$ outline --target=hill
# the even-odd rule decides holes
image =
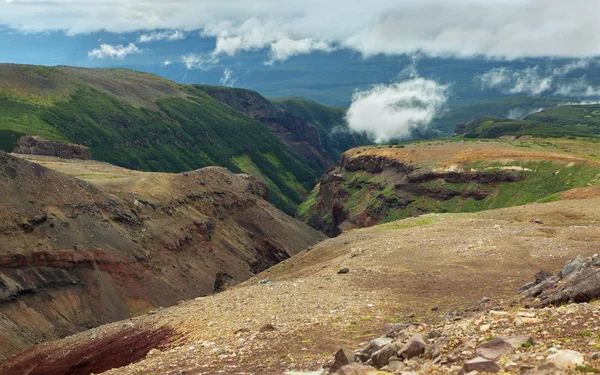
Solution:
[[[496,117],[509,118],[515,120],[520,120],[526,117],[530,114],[568,103],[568,99],[548,97],[510,96],[501,98],[487,100],[471,104],[463,105],[459,105],[449,109],[433,120],[431,127],[440,131],[442,136],[449,137],[454,136],[456,124],[463,123],[467,123],[483,117]]]
[[[529,115],[521,120],[516,120],[499,117],[483,117],[457,126],[455,132],[462,137],[471,138],[496,138],[504,136],[519,137],[524,136],[547,137],[597,137],[600,133],[600,105],[562,105],[553,108],[549,108]]]
[[[333,164],[333,156],[324,151],[315,126],[279,108],[281,119],[276,129],[249,116],[249,111],[239,107],[235,109],[211,97],[201,86],[181,85],[153,75],[122,69],[88,69],[65,67],[56,68],[3,64],[0,68],[0,149],[11,152],[18,137],[26,134],[40,136],[52,141],[69,142],[88,146],[96,159],[131,169],[147,171],[179,172],[214,165],[223,166],[235,172],[245,171],[261,178],[270,186],[270,201],[292,215],[304,196],[314,185],[321,172]],[[270,104],[258,94],[251,93],[252,97]]]
[[[423,357],[396,363],[407,367],[404,371],[432,374],[456,374],[464,362],[474,357],[476,346],[497,336],[531,336],[533,343],[516,349],[515,356],[506,355],[499,363],[507,373],[516,373],[530,361],[545,362],[551,347],[580,350],[591,367],[597,367],[598,361],[591,358],[598,329],[594,324],[600,307],[597,302],[544,309],[525,308],[529,302],[515,299],[517,289],[531,281],[540,268],[555,273],[562,269],[566,261],[578,255],[592,256],[599,246],[600,201],[594,199],[564,201],[464,214],[433,214],[349,232],[320,243],[241,284],[220,294],[182,303],[176,306],[34,348],[0,365],[0,374],[75,374],[104,373],[108,375],[205,373],[278,375],[298,371],[319,371],[340,347],[349,355],[394,328],[401,345],[414,334],[422,334],[428,351]],[[347,273],[337,273],[347,267]]]
[[[69,160],[26,155],[27,161],[0,151],[0,311],[0,360],[25,349],[34,344],[62,337],[106,323],[142,314],[162,306],[170,306],[181,300],[207,295],[249,278],[326,237],[273,207],[266,200],[267,186],[259,180],[247,175],[236,175],[220,167],[209,167],[179,174],[138,172],[95,161]]]
[[[325,106],[313,101],[301,98],[280,98],[276,99],[270,99],[273,103],[281,107],[291,114],[305,119],[311,123],[316,125],[319,129],[324,149],[334,156],[336,161],[344,151],[358,146],[371,144],[367,137],[363,134],[353,132],[349,130],[345,118],[346,112],[345,108]]]
[[[570,189],[597,186],[600,182],[600,160],[597,153],[598,143],[593,141],[562,139],[537,139],[516,141],[502,140],[487,141],[479,140],[456,139],[451,140],[424,141],[394,146],[373,146],[356,148],[345,152],[338,166],[322,177],[317,186],[298,210],[298,217],[310,225],[331,235],[335,235],[352,228],[363,227],[433,212],[470,212],[560,199],[560,193]]]

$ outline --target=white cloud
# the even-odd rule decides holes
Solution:
[[[498,89],[507,94],[518,94],[539,95],[552,89],[552,85],[554,80],[554,76],[544,76],[540,74],[540,68],[536,66],[526,68],[522,70],[514,70],[503,67],[501,68],[495,68],[484,74],[476,77],[482,88],[491,89]]]
[[[170,60],[165,60],[162,64],[162,66],[166,67],[167,66],[171,65],[173,62]]]
[[[178,30],[173,31],[157,31],[146,34],[143,34],[140,36],[138,41],[141,43],[146,43],[156,41],[163,41],[161,40],[171,41],[182,40],[186,38],[186,34]]]
[[[512,69],[504,67],[496,68],[476,77],[482,89],[487,89],[498,90],[506,94],[516,95],[516,94],[539,95],[550,93],[557,96],[574,97],[600,97],[600,87],[593,86],[588,84],[583,76],[576,80],[572,80],[568,83],[561,82],[560,78],[574,71],[587,68],[599,62],[593,59],[582,59],[575,60],[564,65],[549,69],[546,73],[542,73],[539,66],[529,67],[522,69]]]
[[[37,0],[4,2],[0,16],[0,24],[24,31],[42,32],[52,30],[63,30],[70,35],[103,30],[114,32],[149,30],[203,30],[205,35],[217,38],[216,54],[234,54],[241,50],[267,50],[273,60],[284,59],[295,54],[329,49],[333,46],[354,49],[367,56],[381,53],[396,54],[419,52],[434,56],[484,56],[510,59],[541,56],[587,57],[600,55],[600,22],[596,19],[600,11],[600,2],[592,0],[449,0],[380,0],[373,2],[361,0],[284,0],[275,3],[271,0],[127,0]]]
[[[99,48],[88,52],[88,57],[93,57],[99,59],[103,59],[107,58],[114,59],[123,59],[127,56],[131,54],[135,54],[143,52],[135,44],[131,43],[127,46],[121,45],[117,45],[101,44]]]
[[[367,91],[355,93],[350,107],[347,113],[347,120],[349,127],[353,130],[366,133],[374,142],[379,143],[395,139],[401,139],[409,137],[413,129],[427,127],[446,102],[448,93],[448,86],[441,85],[435,81],[422,78],[414,78],[409,80],[388,85],[378,85]]]
[[[211,69],[218,60],[212,57],[206,58],[199,54],[188,53],[180,57],[180,61],[185,65],[187,70],[197,69],[205,71]]]
[[[600,98],[600,87],[590,85],[586,82],[585,77],[581,77],[581,78],[573,82],[565,84],[558,84],[555,94],[560,96],[571,97],[584,97],[588,98],[593,97]]]
[[[233,72],[230,68],[225,68],[224,71],[223,76],[220,80],[219,82],[224,86],[230,87],[234,87],[233,86],[237,80],[237,78],[233,76]]]

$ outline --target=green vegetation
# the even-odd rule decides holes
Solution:
[[[511,111],[515,114],[525,115],[541,108],[548,108],[555,107],[566,102],[566,99],[542,97],[512,96],[456,107],[451,109],[444,113],[432,122],[431,127],[439,129],[444,136],[450,136],[454,135],[456,125],[460,123],[465,123],[473,121],[484,116],[503,117],[507,117]]]
[[[12,151],[16,140],[23,134],[39,135],[50,140],[82,144],[90,147],[95,159],[136,170],[178,172],[214,165],[226,167],[235,172],[247,172],[262,178],[270,187],[269,200],[288,213],[293,214],[307,192],[314,187],[321,170],[293,152],[265,125],[212,98],[196,86],[178,86],[172,97],[173,83],[151,82],[154,88],[153,97],[160,97],[151,105],[133,106],[129,103],[147,103],[147,97],[135,101],[136,92],[120,93],[126,100],[109,94],[85,83],[75,76],[53,68],[11,67],[22,75],[21,80],[31,84],[20,92],[15,92],[16,84],[0,88],[0,150]],[[128,71],[105,70],[94,72],[94,79],[104,78],[104,86],[117,79],[121,85]],[[157,76],[141,75],[144,80],[161,80]],[[31,74],[34,85],[27,81]],[[139,78],[133,73],[132,79]],[[159,89],[165,90],[161,96]]]
[[[337,160],[342,152],[354,147],[371,144],[367,137],[363,134],[356,133],[349,130],[345,120],[346,110],[345,108],[325,106],[313,101],[300,98],[279,98],[269,100],[284,109],[293,115],[303,118],[318,127],[324,149]]]

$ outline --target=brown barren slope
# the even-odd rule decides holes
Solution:
[[[67,173],[61,173],[4,153],[0,153],[0,359],[38,343],[55,339],[103,324],[141,314],[158,307],[172,305],[179,301],[213,293],[218,273],[223,281],[240,282],[321,240],[324,236],[284,214],[265,201],[267,187],[250,176],[233,174],[223,168],[211,167],[183,174],[141,173],[91,161],[70,161],[39,157],[40,162]]]
[[[382,333],[386,322],[438,322],[449,311],[469,306],[486,296],[493,297],[494,304],[509,298],[541,268],[554,272],[562,268],[564,262],[578,254],[593,255],[600,244],[600,199],[563,201],[515,207],[470,214],[433,214],[344,233],[337,238],[324,241],[246,282],[220,294],[191,301],[119,324],[98,328],[89,333],[37,347],[4,363],[1,374],[10,374],[26,365],[44,358],[44,364],[62,361],[65,353],[86,353],[97,344],[89,335],[99,337],[135,327],[171,331],[171,341],[161,343],[140,362],[106,372],[111,375],[136,374],[281,374],[291,366],[298,369],[318,369],[340,347],[349,352]],[[337,274],[342,267],[350,268],[348,274]],[[270,323],[275,330],[260,329]],[[544,225],[531,220],[540,219]]]

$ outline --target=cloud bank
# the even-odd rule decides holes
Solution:
[[[88,56],[99,59],[123,59],[127,56],[131,54],[135,54],[143,52],[135,44],[131,43],[127,46],[119,45],[101,44],[99,48],[88,52]]]
[[[181,30],[187,32],[202,30],[203,35],[216,38],[215,55],[225,54],[232,55],[245,50],[266,50],[269,54],[269,61],[283,60],[293,55],[342,48],[354,49],[366,56],[377,54],[399,54],[419,52],[432,56],[483,56],[512,59],[540,56],[588,57],[600,55],[600,23],[596,20],[600,11],[600,2],[589,0],[453,0],[380,0],[373,2],[358,0],[283,0],[276,2],[269,0],[128,0],[13,0],[3,2],[0,18],[0,25],[27,32],[43,32],[51,30],[62,30],[70,35],[105,30],[111,32],[148,31],[146,39],[169,38],[168,34],[152,33],[151,30]]]
[[[446,102],[448,93],[448,86],[441,85],[435,81],[417,77],[409,80],[388,85],[378,85],[367,91],[355,93],[346,117],[349,127],[353,130],[366,133],[373,142],[380,143],[394,140],[410,138],[413,129],[427,127]]]

